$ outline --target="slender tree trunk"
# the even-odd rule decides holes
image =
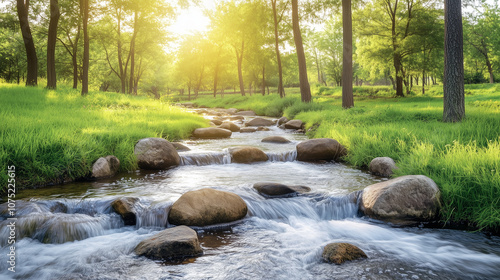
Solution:
[[[117,19],[117,50],[120,78],[119,76],[121,83],[121,93],[126,93],[126,70],[124,69],[123,60],[122,50],[121,31],[121,9],[119,9]]]
[[[489,75],[489,83],[493,84],[494,82],[494,77],[492,65],[489,59],[488,55],[486,55],[486,64],[488,69]]]
[[[218,77],[218,70],[219,66],[218,61],[215,67],[214,73],[214,77],[213,94],[214,98],[216,98],[217,89]]]
[[[130,63],[131,61],[130,68],[129,89],[129,94],[134,94],[135,68],[135,43],[138,31],[137,20],[138,22],[138,14],[137,10],[135,11],[134,12],[134,29],[132,38],[130,44]]]
[[[342,88],[342,107],[347,109],[354,106],[353,93],[353,88],[352,81],[353,77],[352,58],[352,23],[351,4],[351,0],[342,0],[342,6],[343,28],[343,59]]]
[[[279,47],[279,42],[278,23],[276,5],[276,0],[272,0],[273,16],[274,24],[275,46],[276,55],[277,59],[278,69],[279,80],[278,85],[278,92],[281,98],[285,97],[285,93],[283,85],[283,74],[281,58]]]
[[[300,28],[299,25],[298,4],[298,0],[292,0],[292,14],[293,30],[294,38],[297,54],[299,70],[299,82],[301,94],[301,98],[302,102],[307,102],[305,103],[311,102],[311,93],[307,75],[307,67]]]
[[[242,65],[244,49],[244,40],[242,40],[241,49],[241,53],[235,48],[237,59],[238,70],[238,74],[240,90],[242,96],[245,96],[244,82],[243,80],[242,69]]]
[[[88,27],[89,5],[89,1],[91,0],[81,0],[81,8],[83,16],[82,15],[83,22],[84,44],[83,62],[82,85],[82,96],[87,94],[88,92],[88,85],[89,63],[89,42]]]
[[[425,95],[425,81],[424,83],[425,79],[425,70],[423,70],[422,73],[422,95]]]
[[[36,51],[30,27],[28,18],[29,6],[29,0],[24,1],[22,0],[17,0],[17,11],[24,43],[26,52],[27,60],[27,71],[26,86],[37,86],[38,64]]]
[[[462,120],[465,116],[464,85],[463,47],[463,32],[462,25],[461,0],[445,0],[445,33],[444,52],[445,50],[443,87],[444,97],[443,122],[457,122]]]
[[[59,9],[58,0],[50,0],[50,19],[48,32],[47,49],[47,88],[53,89],[57,89],[57,82],[55,62],[55,52],[57,37],[57,28],[60,15]]]
[[[78,44],[80,36],[80,24],[78,24],[78,27],[76,36],[75,41],[72,47],[72,55],[73,75],[73,88],[76,89],[77,89],[78,85],[78,54],[77,56],[78,50]]]
[[[261,93],[264,97],[265,93],[265,87],[266,83],[265,76],[265,64],[263,64],[262,71],[262,80],[261,89]]]

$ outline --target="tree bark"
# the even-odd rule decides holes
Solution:
[[[27,60],[27,71],[26,86],[37,86],[38,64],[36,51],[33,38],[32,36],[28,18],[29,4],[29,0],[24,1],[22,0],[17,0],[17,11],[24,43],[26,52]]]
[[[73,88],[76,89],[77,89],[78,85],[78,55],[77,57],[78,49],[78,43],[80,36],[80,25],[78,25],[78,29],[73,47],[72,55],[73,73]]]
[[[135,71],[135,43],[138,31],[138,27],[137,23],[138,19],[138,14],[137,10],[135,11],[134,12],[134,29],[132,38],[130,44],[130,68],[129,89],[129,94],[133,94],[136,95],[136,92],[134,92]]]
[[[354,106],[353,93],[353,87],[352,83],[353,78],[352,57],[352,23],[351,4],[351,0],[342,0],[342,6],[343,28],[343,62],[342,85],[342,108],[350,108]]]
[[[57,82],[55,62],[55,52],[57,37],[57,28],[60,15],[58,0],[50,0],[50,19],[48,32],[47,51],[47,88],[52,89],[57,89]]]
[[[91,0],[81,0],[81,8],[83,16],[82,17],[83,22],[84,44],[83,62],[82,85],[82,96],[86,95],[88,92],[88,85],[89,63],[89,42],[88,27],[89,5],[89,1]]]
[[[244,81],[243,82],[242,68],[242,64],[244,49],[244,40],[242,40],[241,49],[241,53],[239,53],[236,47],[235,50],[237,58],[238,74],[240,90],[242,96],[245,96]]]
[[[275,48],[277,60],[278,68],[279,81],[278,84],[278,92],[281,98],[285,97],[285,93],[283,85],[283,74],[281,58],[279,47],[279,39],[278,26],[279,22],[277,18],[276,0],[272,0],[273,18],[274,22],[274,26]]]
[[[464,85],[463,47],[463,32],[462,25],[461,0],[445,0],[445,34],[444,51],[445,55],[444,62],[444,72],[443,87],[444,97],[443,122],[457,122],[462,120],[465,116]]]
[[[298,5],[298,0],[292,0],[292,16],[293,30],[294,40],[296,48],[298,61],[299,71],[299,83],[301,94],[301,98],[302,102],[307,102],[305,103],[311,102],[311,93],[307,75],[307,67],[300,28],[299,26]]]
[[[265,64],[263,64],[262,71],[262,80],[261,89],[261,93],[264,97],[265,93],[265,87],[266,83],[265,76]]]

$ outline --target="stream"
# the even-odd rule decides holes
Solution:
[[[233,132],[231,138],[220,140],[188,140],[181,142],[192,150],[181,153],[181,166],[163,171],[150,171],[140,170],[93,182],[80,182],[40,189],[19,191],[16,197],[17,222],[16,273],[8,271],[7,255],[10,251],[6,238],[9,234],[6,203],[0,205],[0,279],[232,279],[500,279],[500,238],[479,233],[454,230],[413,227],[392,227],[387,224],[359,216],[358,207],[348,195],[384,179],[340,163],[308,163],[296,161],[295,146],[308,137],[273,126],[270,130],[251,133]],[[197,258],[188,259],[180,263],[165,263],[137,256],[134,252],[136,244],[168,227],[167,217],[168,209],[184,192],[203,188],[213,188],[239,194],[248,205],[249,213],[240,223],[197,229],[204,254]],[[323,247],[330,242],[347,242],[358,246],[368,255],[368,259],[349,262],[339,265],[324,263],[321,257]],[[258,194],[252,186],[257,181],[309,186],[313,191],[295,197],[267,199]],[[271,160],[266,162],[249,164],[232,164],[226,148],[240,145],[256,146],[266,152]],[[139,198],[136,226],[125,226],[120,216],[111,209],[111,201],[123,196]],[[261,139],[272,135],[282,136],[292,141],[288,144],[262,143]]]

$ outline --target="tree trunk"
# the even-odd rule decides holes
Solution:
[[[342,107],[347,109],[354,106],[353,93],[353,88],[352,81],[353,77],[352,58],[352,23],[351,4],[351,0],[342,0],[342,6],[343,28],[343,62],[342,85]]]
[[[55,62],[55,52],[57,36],[57,28],[60,15],[58,0],[50,0],[50,19],[48,32],[47,49],[47,88],[52,89],[57,89],[57,82]]]
[[[493,84],[494,82],[494,78],[493,69],[490,61],[488,55],[484,56],[486,57],[486,64],[488,69],[489,75],[489,83]]]
[[[425,95],[425,70],[423,70],[422,75],[422,95]]]
[[[311,102],[311,93],[307,75],[307,67],[300,28],[299,26],[298,5],[298,0],[292,0],[292,12],[293,32],[294,38],[297,54],[299,70],[299,82],[301,94],[301,98],[302,102],[307,102],[305,103]]]
[[[89,61],[89,39],[88,30],[87,26],[88,26],[89,4],[89,0],[81,0],[81,5],[80,9],[82,10],[83,17],[82,15],[83,22],[84,42],[83,64],[82,83],[82,96],[87,94],[88,92],[88,83]]]
[[[27,71],[26,86],[36,86],[38,73],[37,56],[35,47],[29,24],[28,16],[29,6],[29,0],[24,1],[22,0],[17,0],[17,11],[24,43],[26,52],[27,60]]]
[[[276,5],[276,0],[272,0],[273,15],[274,23],[275,46],[275,49],[277,58],[278,70],[279,78],[278,89],[278,93],[282,99],[285,95],[283,84],[283,73],[281,59],[279,48],[279,42],[278,23]]]
[[[78,85],[78,54],[77,56],[78,50],[78,43],[80,36],[80,24],[78,24],[78,27],[76,36],[75,41],[72,47],[73,50],[71,55],[72,55],[73,75],[73,88],[76,89],[77,89]]]
[[[463,47],[463,32],[462,25],[461,0],[445,0],[445,33],[444,52],[445,56],[444,61],[444,74],[443,85],[444,99],[443,122],[457,122],[462,120],[465,116],[464,85]]]
[[[242,40],[241,51],[241,53],[240,54],[236,48],[235,48],[237,59],[238,70],[238,74],[240,90],[242,96],[245,96],[244,81],[243,82],[242,68],[242,64],[244,49],[244,40]]]
[[[121,10],[118,11],[117,22],[117,50],[118,60],[120,75],[119,77],[121,82],[121,93],[126,93],[126,69],[124,69],[123,60],[122,50],[121,31]]]
[[[213,95],[215,99],[216,97],[217,90],[218,76],[218,70],[219,66],[217,62],[214,72],[214,76]]]
[[[261,93],[264,97],[265,93],[265,87],[266,83],[265,76],[265,63],[262,68],[262,80],[261,89]]]
[[[135,11],[134,12],[134,26],[133,35],[130,44],[130,68],[129,89],[129,94],[135,94],[134,92],[135,70],[135,43],[138,31],[137,20],[138,22],[138,14],[137,10]]]

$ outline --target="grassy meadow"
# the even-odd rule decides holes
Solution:
[[[195,128],[208,126],[207,121],[200,117],[180,110],[167,104],[145,97],[137,97],[115,93],[90,92],[87,97],[81,97],[79,91],[62,86],[56,91],[0,83],[0,144],[0,169],[6,171],[0,173],[2,183],[7,181],[7,166],[16,165],[17,188],[38,186],[72,180],[88,175],[94,161],[100,157],[112,154],[120,158],[122,171],[136,169],[136,160],[133,151],[135,143],[141,138],[152,137],[161,137],[171,140],[187,138]]]
[[[347,110],[341,108],[341,91],[337,88],[322,90],[316,89],[312,105],[300,103],[300,96],[289,91],[287,97],[282,99],[275,95],[257,95],[245,97],[233,95],[220,98],[207,97],[194,100],[197,105],[255,110],[259,114],[277,117],[283,115],[291,119],[296,118],[305,122],[308,135],[313,138],[327,137],[336,139],[348,148],[349,153],[345,160],[355,166],[365,169],[374,157],[386,156],[393,157],[399,168],[395,176],[423,174],[431,178],[440,186],[442,193],[443,210],[441,214],[442,220],[458,223],[467,223],[471,226],[483,229],[500,230],[500,83],[491,85],[466,85],[466,119],[459,123],[442,123],[442,86],[437,86],[427,89],[425,96],[413,96],[402,98],[392,98],[386,97],[388,89],[380,89],[384,93],[379,96],[367,87],[354,87],[355,107]]]

